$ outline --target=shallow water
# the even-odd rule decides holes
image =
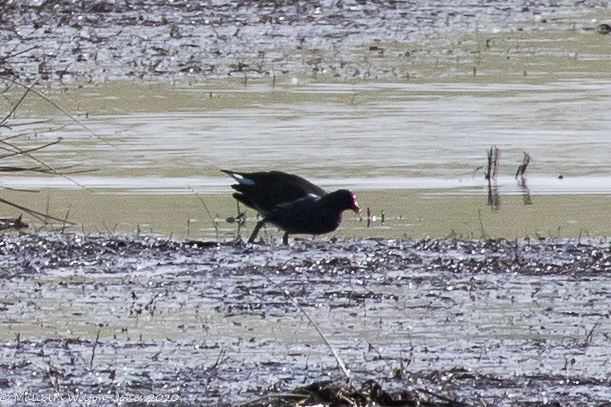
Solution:
[[[33,146],[63,137],[62,143],[36,153],[37,158],[52,166],[96,171],[67,177],[27,175],[3,176],[3,187],[42,191],[36,194],[6,191],[4,196],[62,218],[69,211],[69,219],[79,224],[78,231],[153,231],[176,236],[235,237],[235,227],[223,221],[237,213],[230,192],[231,179],[220,173],[220,169],[250,170],[277,169],[300,174],[329,190],[347,187],[356,193],[362,208],[371,208],[378,228],[365,228],[363,218],[348,216],[339,236],[419,237],[432,236],[500,237],[610,235],[611,225],[599,221],[600,214],[609,207],[607,196],[611,193],[611,170],[606,160],[611,153],[608,137],[610,101],[605,92],[611,81],[574,79],[558,82],[522,81],[515,83],[468,82],[327,84],[317,83],[273,88],[265,84],[223,86],[205,83],[180,86],[123,84],[69,87],[56,97],[64,105],[78,101],[80,114],[75,117],[86,129],[65,117],[48,117],[48,123],[15,127],[15,131],[28,135],[22,146]],[[502,152],[496,188],[502,203],[494,210],[488,206],[488,185],[484,178],[487,149],[496,145]],[[526,152],[533,158],[526,172],[526,186],[519,184],[514,175]],[[31,114],[46,104],[34,98],[22,110]],[[108,115],[109,99],[118,113]],[[29,119],[21,117],[14,122],[27,124]],[[149,101],[133,104],[134,98]],[[383,211],[385,223],[379,223]]]

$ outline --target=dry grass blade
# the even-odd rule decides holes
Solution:
[[[14,165],[0,166],[0,173],[21,172],[27,171],[36,173],[57,175],[86,190],[86,188],[67,175],[88,172],[92,170],[70,171],[65,171],[72,168],[72,166],[68,166],[57,168],[52,167],[31,154],[59,143],[63,140],[60,138],[54,141],[45,144],[30,148],[22,148],[8,140],[14,140],[24,134],[18,134],[0,138],[0,147],[5,153],[0,156],[0,160],[18,156],[24,156],[34,161],[40,165],[33,167]],[[0,123],[0,127],[10,128],[7,123],[10,117],[14,115],[16,111],[30,93],[34,93],[102,141],[107,142],[94,133],[76,118],[69,114],[54,102],[33,88],[34,85],[30,86],[25,85],[11,79],[3,78],[7,82],[8,82],[26,89],[16,104],[10,110]],[[64,228],[68,225],[72,226],[76,224],[67,221],[68,213],[64,219],[52,216],[47,213],[42,213],[18,204],[9,201],[5,199],[0,199],[0,202],[19,209],[44,222],[44,228],[49,221],[53,221],[60,222]]]
[[[46,168],[48,173],[52,173],[63,177],[81,188],[86,189],[85,187],[69,177],[65,173],[61,173],[48,165],[39,159],[31,155],[30,153],[59,143],[63,140],[61,138],[55,141],[40,146],[25,150],[7,141],[7,139],[0,139],[0,143],[5,147],[0,146],[0,148],[10,152],[11,153],[0,156],[0,159],[6,158],[18,155],[23,155],[37,162]],[[32,86],[28,86],[9,79],[4,79],[14,84],[25,88],[26,90],[20,99],[3,120],[0,125],[5,125],[5,123],[21,104],[29,92],[33,92],[47,102],[84,128],[100,140],[110,144],[97,135],[91,130],[51,100],[39,92],[35,90]]]
[[[41,167],[26,167],[7,166],[4,166],[0,167],[0,172],[14,172],[31,171],[36,172],[41,169],[39,168]]]
[[[327,346],[330,350],[337,362],[339,366],[349,382],[351,383],[352,380],[349,371],[335,349],[332,346],[324,334],[320,329],[316,323],[309,315],[301,306],[296,299],[292,298],[291,297],[293,305],[299,309],[306,317],[321,337]]]
[[[326,337],[317,324],[303,308],[295,298],[291,296],[289,292],[281,287],[272,280],[266,275],[267,280],[274,285],[284,293],[284,295],[288,297],[296,308],[300,310],[306,317],[310,323],[315,329],[319,335],[323,340],[329,349],[336,360],[338,365],[346,377],[350,386],[356,391],[356,390],[352,383],[352,379],[349,371],[337,352],[329,342]]]
[[[0,159],[2,159],[19,155],[24,155],[28,156],[32,152],[37,151],[56,144],[60,143],[63,139],[58,139],[58,140],[36,147],[26,150],[22,150],[18,147],[13,144],[9,143],[4,140],[0,140],[0,143],[4,145],[5,147],[0,146],[0,149],[3,149],[7,151],[11,151],[11,154],[0,155]]]
[[[30,92],[31,88],[28,88],[24,93],[20,99],[0,123],[0,127],[7,127],[6,124],[7,120],[13,115],[16,110],[21,104],[26,97],[29,92]]]
[[[42,146],[37,147],[27,150],[23,150],[15,145],[2,140],[0,140],[0,143],[13,149],[8,151],[13,151],[13,153],[5,156],[0,156],[0,159],[12,156],[19,155],[23,155],[35,161],[45,167],[45,172],[60,176],[64,178],[83,189],[87,189],[85,187],[73,179],[67,176],[67,174],[59,172],[58,170],[46,164],[46,163],[30,154],[30,152],[39,150],[49,146],[57,144],[63,140],[59,139],[54,142],[48,143]]]
[[[9,126],[3,126],[10,129],[11,129],[22,126],[29,126],[41,124],[46,124],[52,121],[50,120],[39,120],[37,121],[33,121],[25,123],[14,123]],[[8,136],[3,140],[7,140],[19,137],[23,136],[21,135],[23,134],[18,134],[16,135]],[[64,127],[66,126],[62,126],[62,128]]]
[[[275,399],[290,400],[294,400],[295,405],[301,405],[308,400],[309,396],[307,395],[288,393],[280,393],[278,394],[268,395],[234,406],[237,407],[244,407],[255,406],[272,405],[269,403]]]
[[[215,220],[202,197],[189,185],[188,186],[190,190],[195,194],[202,204],[210,219],[215,230],[216,235],[216,239],[219,239],[219,232],[217,224]]]
[[[46,221],[47,220],[52,220],[72,225],[72,226],[76,225],[72,222],[69,222],[64,219],[57,218],[47,214],[44,214],[17,204],[11,202],[4,199],[0,198],[0,203],[3,203],[21,210],[35,217],[40,220]]]
[[[22,98],[17,106],[23,101],[28,92],[32,92],[44,100],[56,109],[71,119],[72,121],[80,126],[96,138],[106,144],[116,149],[118,148],[97,134],[87,126],[75,117],[64,110],[63,108],[46,96],[32,87],[21,83],[17,81],[6,78],[2,78],[4,80],[26,89],[26,94]]]
[[[52,170],[39,167],[28,167],[6,166],[0,166],[0,172],[19,172],[26,171],[40,173],[53,173],[73,168],[76,166],[69,166],[53,168]],[[86,169],[80,170],[71,171],[68,173],[62,173],[65,174],[76,174],[92,172],[97,171],[97,169]]]
[[[12,49],[5,58],[11,58],[28,52],[35,49],[42,48],[39,46],[33,46],[27,49],[17,52],[13,52],[16,48],[16,47]],[[2,2],[5,3],[7,2]]]
[[[429,390],[422,388],[416,388],[415,391],[418,392],[437,398],[447,403],[447,406],[458,407],[466,407],[469,405],[468,404],[460,402],[454,399],[449,398],[433,392]]]
[[[495,146],[490,148],[487,154],[488,163],[487,166],[487,171],[485,177],[488,182],[488,205],[492,207],[493,210],[498,210],[500,207],[500,196],[498,191],[498,187],[497,176],[501,154],[499,149]]]

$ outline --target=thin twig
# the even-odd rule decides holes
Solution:
[[[28,167],[30,168],[23,167],[7,166],[3,166],[1,167],[0,168],[0,172],[17,172],[30,171],[35,172],[41,169],[39,168],[41,167]]]
[[[92,350],[92,354],[90,362],[90,369],[92,368],[95,355],[95,351],[97,346],[100,334],[100,330],[98,330],[95,342]]]
[[[52,172],[54,173],[72,168],[75,166],[69,166],[54,168],[53,171],[47,169],[43,169],[40,167],[27,167],[5,166],[0,166],[0,172],[20,172],[27,171],[37,173],[43,173],[47,174]],[[99,171],[96,169],[85,169],[81,170],[77,170],[68,172],[61,173],[64,174],[78,174]]]
[[[349,372],[341,358],[339,356],[337,352],[332,346],[324,334],[313,319],[309,315],[301,306],[296,299],[291,297],[292,303],[296,307],[305,315],[308,320],[314,327],[323,340],[330,350],[335,358],[339,366],[350,383],[352,380]]]
[[[228,359],[224,358],[226,352],[224,348],[223,347],[217,356],[217,358],[214,364],[208,368],[205,369],[206,371],[218,368],[222,362],[223,363],[226,360]]]
[[[13,148],[20,154],[25,156],[37,162],[48,169],[48,172],[62,177],[83,189],[87,188],[65,174],[61,173],[41,160],[29,154],[30,151],[34,151],[61,142],[61,138],[56,141],[43,146],[28,150],[24,150],[10,143],[5,142],[0,140],[0,143],[11,146]],[[5,158],[8,156],[0,157],[1,158]],[[15,153],[11,155],[16,155]]]
[[[27,150],[23,150],[13,144],[7,142],[3,140],[0,140],[1,144],[7,145],[13,149],[4,148],[0,146],[0,149],[3,149],[7,151],[11,151],[13,153],[2,155],[0,155],[0,159],[2,159],[18,155],[24,155],[28,156],[32,158],[29,154],[31,152],[43,149],[50,146],[60,143],[63,139],[58,139],[58,140],[36,147]]]
[[[38,212],[33,210],[11,202],[4,199],[0,198],[0,202],[19,209],[35,217],[40,220],[49,220],[47,219],[53,220],[64,223],[64,222],[74,226],[75,224],[71,222],[67,222],[63,219],[58,218]]]
[[[369,349],[374,351],[378,355],[379,359],[384,361],[390,370],[392,371],[393,368],[389,361],[388,361],[372,343],[368,343],[368,345]]]
[[[52,121],[49,119],[44,119],[46,120],[41,120],[29,122],[21,123],[13,123],[9,126],[4,126],[10,129],[14,127],[26,126],[30,126],[38,124],[48,123]],[[3,139],[3,140],[7,140],[15,138],[24,136],[26,134],[17,134],[9,136],[8,136]],[[63,125],[58,128],[59,129],[65,128],[67,126]]]
[[[21,83],[17,81],[7,78],[1,78],[4,80],[12,83],[18,86],[20,86],[34,93],[40,97],[48,103],[71,119],[74,122],[83,128],[99,140],[112,147],[118,150],[118,148],[97,134],[87,126],[75,117],[70,114],[57,104],[49,98],[43,94],[32,87]]]
[[[14,53],[9,53],[6,57],[7,59],[10,58],[26,53],[34,49],[41,48],[40,46],[36,45],[24,50]],[[15,49],[14,47],[13,51]]]
[[[216,238],[217,239],[219,239],[219,232],[218,227],[215,220],[202,197],[189,185],[188,186],[188,187],[196,196],[199,199],[212,222],[213,227],[215,228]]]
[[[590,331],[588,332],[584,342],[583,345],[584,347],[588,347],[592,342],[592,337],[593,339],[594,332],[601,324],[601,322],[596,322],[592,327]]]
[[[68,223],[68,219],[71,207],[69,207],[66,213],[65,219],[61,229],[61,230],[62,235],[65,231],[66,227]]]
[[[318,333],[325,343],[333,355],[336,360],[338,365],[346,377],[350,386],[356,391],[356,389],[352,383],[352,379],[349,371],[335,349],[332,346],[324,334],[316,323],[294,297],[286,290],[281,287],[272,280],[266,275],[267,280],[283,292],[285,296],[289,298],[292,302],[294,306],[302,312]]]
[[[30,92],[31,88],[27,88],[26,90],[20,99],[0,123],[0,127],[3,127],[8,119],[8,118],[12,116],[16,110],[20,105],[23,101],[29,92]]]

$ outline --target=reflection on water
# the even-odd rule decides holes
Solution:
[[[522,189],[522,194],[524,205],[528,205],[532,204],[532,200],[530,190],[527,184],[527,179],[524,175],[520,175],[517,179],[518,179],[518,188]]]

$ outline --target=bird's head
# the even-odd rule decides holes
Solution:
[[[345,210],[352,210],[359,215],[360,211],[360,208],[353,193],[347,190],[338,190],[328,195],[334,195],[334,199],[340,209]]]

